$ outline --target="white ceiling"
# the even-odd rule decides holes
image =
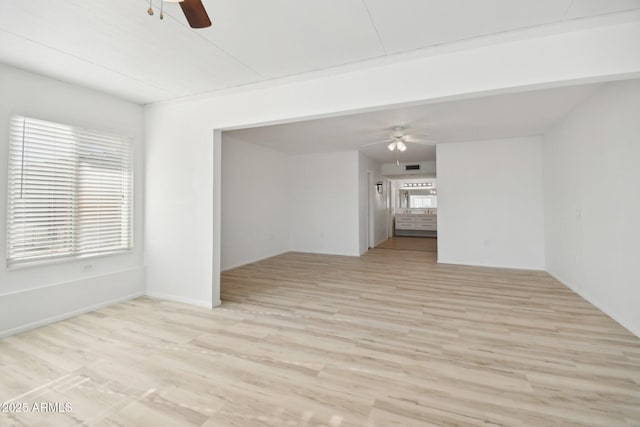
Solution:
[[[407,133],[425,134],[435,143],[441,143],[506,138],[542,134],[559,121],[601,85],[593,84],[490,96],[350,115],[229,131],[223,133],[223,141],[230,137],[292,154],[354,150],[358,150],[381,163],[395,162],[396,158],[386,147],[386,143],[369,145],[373,142],[386,140],[393,132],[393,127],[400,126],[407,128]],[[408,144],[408,149],[399,155],[399,162],[415,162],[435,159],[435,145]]]
[[[312,1],[290,0],[203,0],[213,22],[212,28],[197,30],[188,28],[178,4],[165,4],[167,17],[163,21],[147,15],[148,2],[144,0],[0,0],[0,61],[59,79],[92,87],[142,103],[176,98],[325,69],[470,38],[604,14],[640,9],[640,0],[332,0]]]

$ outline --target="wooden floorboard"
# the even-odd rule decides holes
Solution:
[[[407,250],[418,251],[437,252],[437,237],[403,236],[394,236],[384,241],[375,247],[378,249],[384,249]]]
[[[0,402],[26,403],[55,402],[72,404],[71,413],[0,413],[0,426],[332,426],[465,426],[470,425],[533,426],[640,426],[640,340],[544,272],[438,265],[433,252],[375,249],[359,258],[295,253],[289,253],[225,272],[222,278],[222,306],[212,310],[148,298],[123,303],[1,340],[0,345]]]

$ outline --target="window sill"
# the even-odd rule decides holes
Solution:
[[[7,261],[6,266],[6,271],[13,271],[41,267],[52,266],[62,264],[66,264],[74,262],[79,262],[101,258],[113,257],[113,256],[133,254],[135,247],[130,249],[109,252],[72,256],[68,256],[38,260],[22,261],[15,261],[11,262]]]

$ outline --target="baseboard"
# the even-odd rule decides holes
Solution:
[[[381,244],[382,243],[389,239],[388,237],[384,238],[383,238],[379,240],[374,243],[374,248]]]
[[[564,286],[568,288],[590,303],[634,335],[640,338],[640,328],[637,328],[632,325],[627,325],[625,321],[621,320],[618,316],[613,314],[608,310],[602,307],[593,297],[583,290],[578,288],[576,285],[567,280],[562,279],[559,275],[548,270],[547,269],[547,273]]]
[[[171,294],[164,293],[158,292],[151,292],[147,291],[144,295],[154,298],[175,302],[187,304],[207,308],[212,308],[221,304],[221,301],[218,300],[216,304],[205,300],[201,300],[197,299],[187,298]]]
[[[440,264],[454,265],[467,266],[482,267],[493,268],[508,269],[517,270],[540,271],[547,271],[542,267],[518,266],[496,264],[484,263],[466,263],[459,261],[453,261],[443,260],[438,257],[437,263]]]
[[[64,313],[46,318],[10,329],[0,330],[0,339],[50,324],[91,312],[108,306],[120,303],[141,297],[145,295],[144,292],[137,292],[126,296],[103,302]]]
[[[316,250],[293,249],[285,253],[303,253],[308,254],[327,255],[334,256],[355,257],[359,257],[361,256],[359,248],[355,252],[347,253],[339,252],[335,252]]]

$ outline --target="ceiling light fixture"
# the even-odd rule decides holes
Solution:
[[[398,150],[396,151],[404,152],[407,148],[402,139],[398,137],[392,142],[388,145],[388,149],[392,152]]]
[[[433,184],[430,182],[419,182],[417,183],[405,183],[404,182],[403,187],[408,188],[419,188],[432,187]]]
[[[403,141],[402,140],[403,136],[395,136],[397,137],[393,137],[393,141],[388,145],[388,149],[392,152],[396,152],[396,164],[398,167],[400,163],[399,160],[399,155],[398,157],[399,152],[404,152],[407,148]]]
[[[177,3],[184,1],[185,0],[160,0],[160,14],[159,16],[162,21],[164,18],[164,12],[163,14],[164,8],[164,2]],[[148,14],[152,16],[154,13],[152,2],[152,0],[150,0],[149,4],[149,8],[147,11]]]

